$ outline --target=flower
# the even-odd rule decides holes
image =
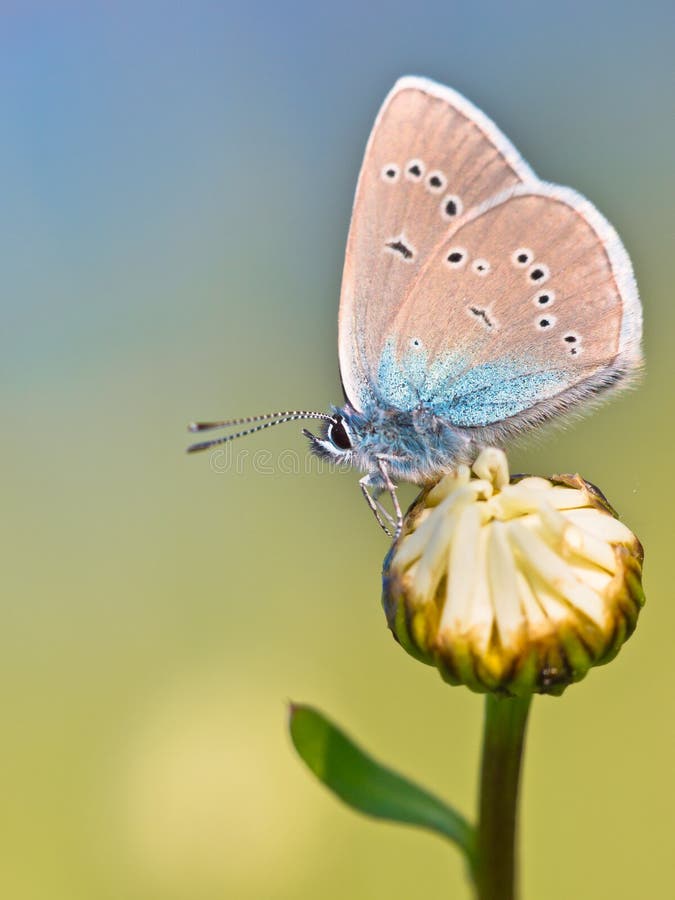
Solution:
[[[445,680],[479,691],[521,696],[534,692],[559,694],[571,683],[582,679],[591,667],[610,661],[633,631],[644,599],[641,581],[643,550],[637,538],[620,520],[600,491],[576,474],[550,477],[510,476],[504,452],[488,447],[480,453],[471,470],[464,465],[423,490],[406,515],[402,531],[385,561],[383,602],[390,627],[399,643],[416,658],[437,667]]]

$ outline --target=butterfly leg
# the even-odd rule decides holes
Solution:
[[[375,498],[371,494],[369,490],[371,486],[370,476],[366,474],[359,482],[363,494],[378,523],[387,536],[392,537],[393,533],[385,523],[385,519],[393,529],[395,525],[394,519],[390,515]]]
[[[398,539],[402,530],[403,520],[402,512],[400,506],[397,495],[396,488],[390,477],[386,463],[383,458],[378,458],[378,466],[385,486],[391,497],[395,513],[396,519],[395,525],[394,540]]]

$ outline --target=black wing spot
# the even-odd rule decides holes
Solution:
[[[555,315],[548,314],[543,317],[536,317],[535,322],[536,327],[541,330],[546,330],[554,328],[557,323],[557,319]]]
[[[413,258],[413,251],[400,240],[385,243],[387,247],[400,254],[406,260]]]
[[[536,307],[548,307],[552,305],[556,298],[555,292],[551,290],[548,290],[533,296],[532,301]]]
[[[393,182],[399,181],[398,180],[400,172],[399,167],[396,163],[389,163],[381,169],[380,176],[384,181]]]
[[[429,173],[426,180],[427,189],[433,193],[437,193],[443,190],[447,182],[444,174],[441,171],[437,170]]]
[[[519,247],[512,253],[511,258],[513,264],[518,268],[522,268],[531,263],[534,258],[534,253],[529,247]]]
[[[549,279],[550,273],[548,266],[542,263],[539,263],[534,265],[529,269],[528,274],[529,279],[534,282],[540,282],[542,283]]]
[[[466,249],[462,247],[451,247],[446,257],[446,261],[450,269],[460,269],[465,265],[468,258],[468,253]]]
[[[490,329],[494,327],[494,323],[489,318],[485,309],[480,308],[473,306],[469,307],[469,312],[477,318],[481,319],[485,323],[486,327]]]
[[[570,354],[576,356],[581,349],[581,339],[578,334],[569,332],[563,336],[563,340],[566,344]]]
[[[440,205],[440,211],[443,218],[447,220],[450,220],[462,214],[463,207],[460,197],[456,195],[446,195],[443,199]]]
[[[406,166],[406,177],[409,181],[418,182],[421,180],[426,170],[424,162],[420,159],[410,159]]]

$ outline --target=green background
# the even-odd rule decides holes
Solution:
[[[387,545],[362,502],[354,474],[305,471],[305,445],[294,424],[240,444],[240,471],[215,472],[207,457],[184,456],[188,420],[339,402],[335,310],[356,171],[374,114],[396,76],[413,71],[453,85],[493,116],[541,176],[587,193],[618,228],[634,260],[645,309],[647,374],[640,388],[564,431],[551,432],[511,452],[512,469],[544,474],[575,469],[600,486],[645,544],[647,605],[636,633],[616,661],[558,699],[538,698],[533,707],[522,807],[525,899],[663,897],[673,894],[673,683],[675,663],[673,460],[673,228],[672,3],[360,3],[27,3],[3,3],[0,15],[0,180],[3,455],[0,802],[0,894],[13,900],[237,900],[241,899],[467,897],[459,854],[431,835],[360,819],[340,806],[300,767],[285,732],[286,698],[318,704],[379,757],[472,811],[482,703],[465,689],[451,689],[393,644],[379,604],[379,571]],[[301,473],[283,473],[279,453],[298,451]],[[271,452],[272,472],[254,472],[253,453]]]

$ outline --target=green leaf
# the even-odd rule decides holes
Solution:
[[[290,704],[290,732],[293,743],[301,758],[318,778],[345,803],[354,809],[367,815],[386,820],[414,825],[434,831],[458,845],[472,863],[475,830],[459,813],[425,790],[371,758],[317,710],[308,706]]]

